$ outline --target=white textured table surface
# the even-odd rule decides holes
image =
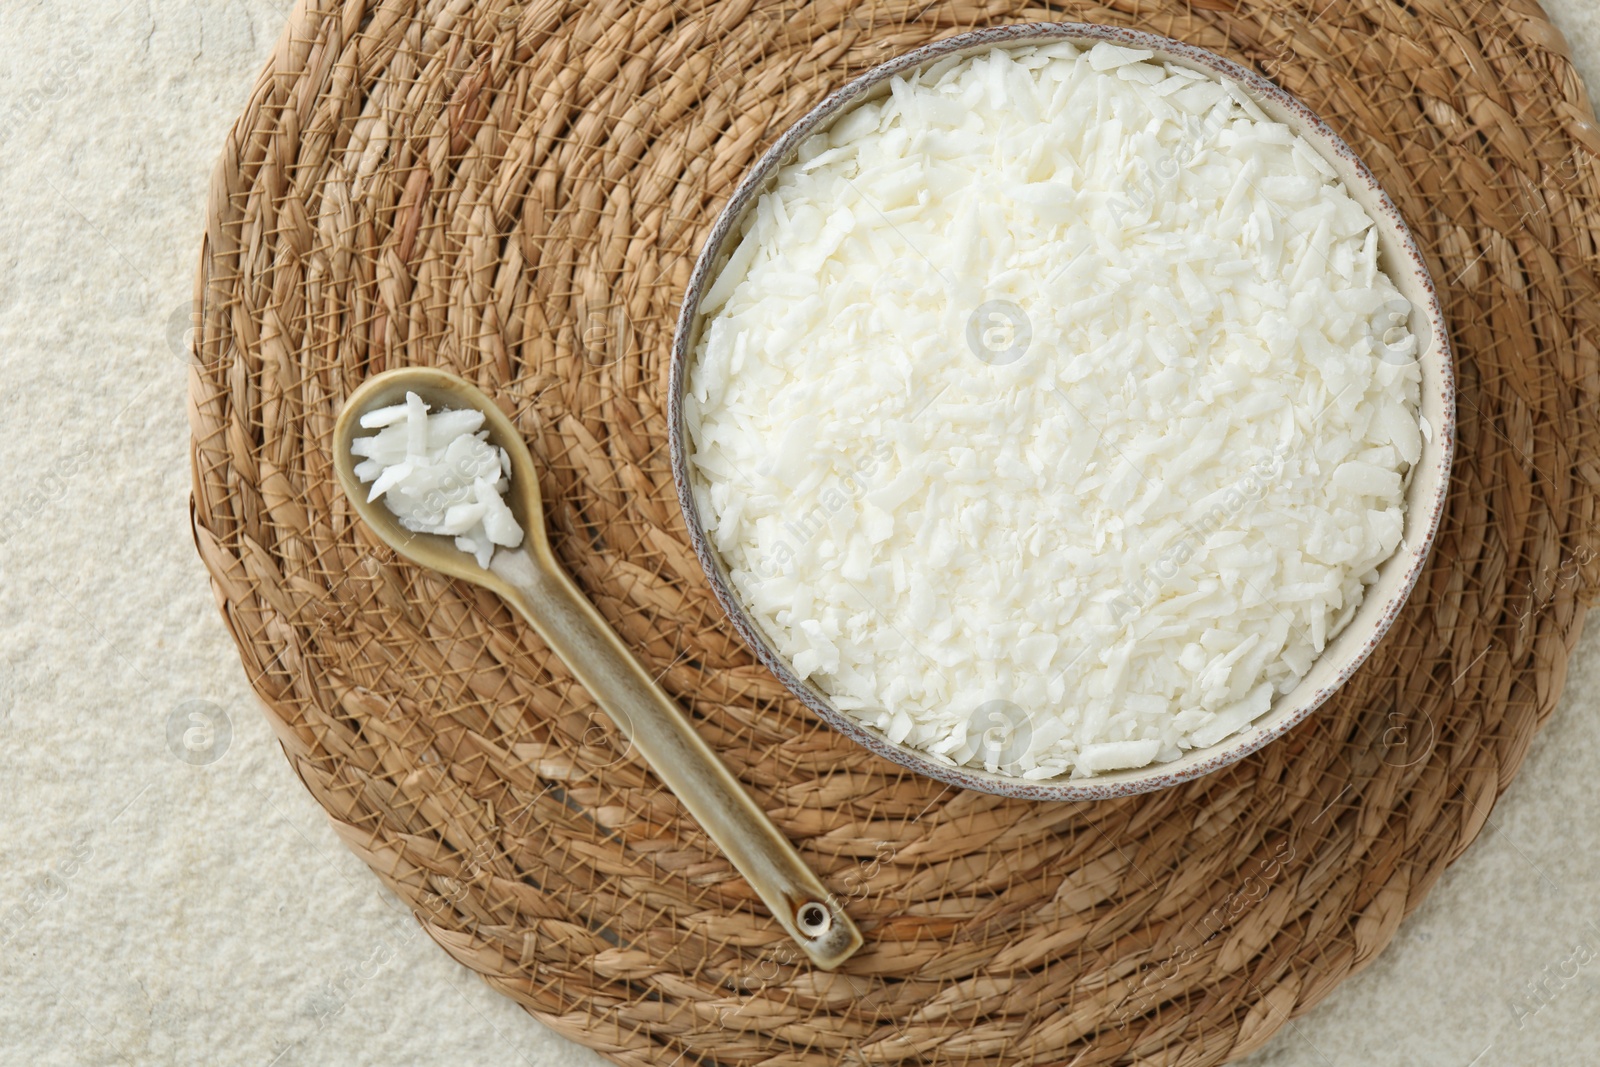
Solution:
[[[252,697],[190,541],[185,366],[181,351],[208,178],[226,133],[286,19],[287,0],[4,0],[0,12],[0,390],[0,784],[0,1064],[295,1064],[422,1063],[600,1065],[597,1055],[554,1036],[440,952],[333,833],[282,757]],[[1600,823],[1593,783],[1600,775],[1600,638],[1581,642],[1562,704],[1478,843],[1449,871],[1381,958],[1254,1058],[1255,1067],[1351,1065],[1450,1067],[1600,1063]],[[208,704],[220,709],[232,734],[210,764],[191,767],[172,754],[168,731]],[[1591,0],[1550,0],[1591,85],[1600,85],[1600,11]]]

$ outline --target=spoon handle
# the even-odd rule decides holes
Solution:
[[[512,588],[511,603],[533,626],[753,888],[808,957],[821,969],[832,970],[851,956],[863,943],[859,931],[795,850],[693,728],[684,712],[654,681],[605,620],[556,563],[535,558],[525,549],[497,551],[490,568]]]

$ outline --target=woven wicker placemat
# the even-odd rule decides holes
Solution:
[[[550,1026],[622,1063],[1215,1064],[1244,1054],[1368,962],[1476,835],[1554,703],[1597,576],[1592,550],[1600,456],[1597,260],[1600,132],[1560,36],[1535,4],[1431,0],[1135,0],[1045,8],[1000,0],[833,2],[302,0],[226,149],[213,188],[197,293],[204,309],[192,386],[196,540],[248,672],[295,768],[348,844],[411,906],[439,945]],[[1414,227],[1442,289],[1460,361],[1460,444],[1451,503],[1430,568],[1388,639],[1342,694],[1291,734],[1229,770],[1154,795],[1090,804],[1030,804],[943,788],[871,757],[819,725],[733,638],[686,543],[667,466],[663,409],[671,326],[696,250],[732,184],[786,124],[853,73],[908,47],[983,24],[1062,19],[1126,24],[1181,38],[1261,69],[1321,112],[1369,162]],[[369,373],[409,363],[448,365],[498,396],[546,467],[542,490],[558,556],[858,919],[869,943],[838,975],[804,967],[747,888],[527,628],[488,594],[420,572],[379,549],[336,489],[327,445],[341,399]]]

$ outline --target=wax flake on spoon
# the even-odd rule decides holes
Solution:
[[[368,502],[381,499],[408,531],[451,536],[457,548],[474,556],[480,566],[487,567],[497,546],[516,548],[525,534],[503,498],[509,488],[510,460],[505,450],[490,444],[481,411],[445,409],[433,412],[416,393],[408,392],[405,403],[370,411],[359,420],[362,427],[380,432],[353,440],[350,451],[363,461],[354,466],[356,476],[370,486]]]

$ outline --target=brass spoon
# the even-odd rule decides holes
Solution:
[[[383,541],[414,563],[496,592],[527,619],[761,897],[778,921],[817,966],[832,971],[863,944],[859,931],[804,861],[697,733],[679,707],[660,688],[556,562],[546,536],[537,476],[531,455],[509,419],[487,395],[457,376],[432,368],[403,368],[380,374],[363,383],[349,398],[335,425],[333,446],[336,475],[356,512]],[[406,392],[414,392],[433,409],[473,409],[483,412],[490,442],[506,450],[512,465],[507,503],[526,535],[519,549],[497,548],[487,570],[448,537],[405,530],[381,500],[368,503],[369,487],[356,478],[351,445],[355,438],[378,432],[360,427],[362,413],[404,402]]]

